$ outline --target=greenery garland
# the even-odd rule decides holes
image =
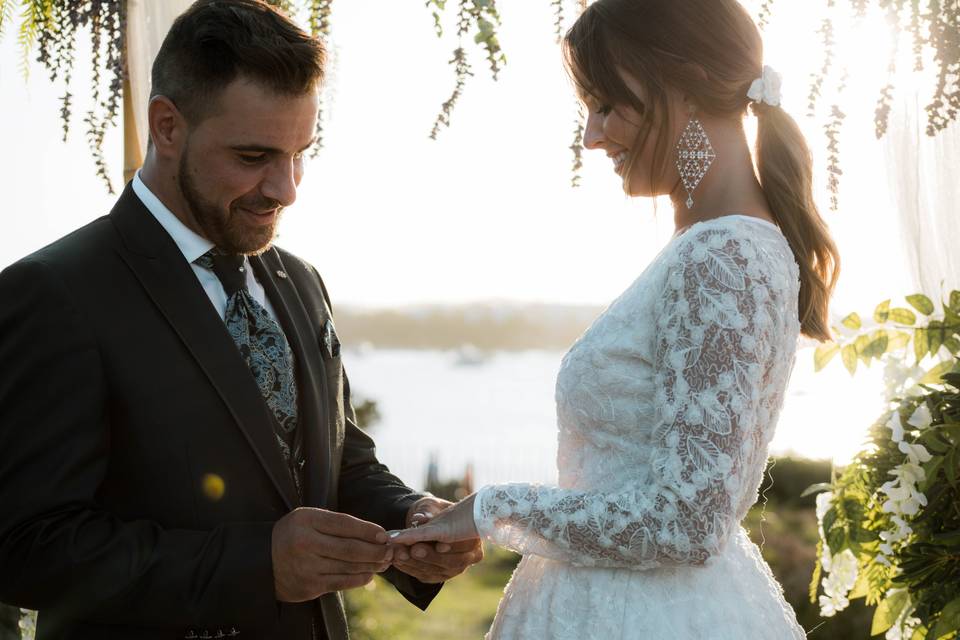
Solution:
[[[85,115],[86,133],[98,174],[112,193],[102,148],[106,130],[116,124],[125,80],[125,0],[0,0],[0,36],[13,15],[15,4],[21,5],[22,21],[18,38],[23,54],[21,69],[27,73],[30,54],[36,46],[39,60],[50,74],[51,80],[63,79],[67,86],[61,101],[61,117],[65,138],[69,131],[72,99],[69,87],[73,69],[77,29],[88,29],[92,35],[93,73],[91,84],[95,107]],[[915,70],[923,70],[923,51],[930,46],[937,77],[932,100],[927,106],[927,133],[932,137],[956,120],[960,111],[960,3],[955,0],[848,0],[857,16],[864,16],[871,5],[883,9],[897,33],[911,34]],[[431,11],[438,37],[443,34],[442,18],[449,5],[456,4],[458,44],[449,63],[454,67],[455,85],[450,97],[442,104],[429,135],[434,140],[442,127],[448,127],[455,107],[472,72],[462,40],[472,32],[474,41],[483,48],[494,80],[507,60],[496,35],[501,19],[494,0],[425,0],[425,7]],[[837,0],[826,0],[826,14],[819,29],[823,39],[823,65],[811,79],[807,109],[812,115],[816,110],[824,87],[829,80],[840,95],[847,81],[846,69],[835,64],[834,18],[841,5]],[[841,171],[840,156],[840,133],[846,117],[837,102],[830,107],[825,130],[828,154],[828,184],[833,209],[837,209]],[[266,0],[293,14],[297,8],[305,8],[311,33],[329,37],[333,0]],[[898,53],[895,45],[887,63],[889,79],[880,90],[875,112],[875,131],[878,138],[886,134],[895,88],[893,81]],[[572,184],[578,186],[582,157],[583,121],[580,117],[574,130]],[[563,36],[564,0],[551,0],[557,37]],[[776,0],[761,0],[757,22],[764,27],[775,12]],[[316,152],[323,144],[322,116],[318,121]],[[588,0],[574,0],[580,12],[588,6]],[[106,92],[100,92],[101,77],[109,82]]]
[[[68,136],[72,111],[71,79],[74,68],[77,30],[86,29],[91,32],[92,73],[91,86],[94,106],[85,116],[86,135],[97,172],[109,191],[113,192],[103,151],[103,143],[106,131],[115,125],[122,102],[123,84],[126,78],[125,43],[126,21],[126,3],[122,0],[87,0],[80,2],[65,0],[21,0],[22,9],[18,40],[23,53],[20,65],[25,78],[29,71],[29,57],[35,46],[38,52],[37,60],[48,71],[51,82],[64,79],[66,88],[61,100],[61,116],[64,142]],[[0,0],[0,37],[13,15],[15,0]],[[108,80],[107,92],[101,92],[102,79]]]
[[[888,408],[870,428],[865,448],[829,483],[810,487],[803,495],[817,492],[817,511],[821,538],[810,591],[811,601],[820,603],[822,616],[831,616],[846,608],[851,599],[863,597],[868,605],[876,605],[871,634],[885,633],[888,640],[946,640],[960,634],[960,358],[960,291],[953,291],[936,316],[933,301],[921,294],[907,297],[908,303],[928,320],[917,325],[917,313],[905,307],[891,308],[889,299],[876,308],[873,318],[879,328],[865,330],[857,313],[843,318],[839,341],[822,345],[815,351],[815,366],[819,371],[838,353],[852,375],[860,362],[885,361]],[[923,364],[928,358],[941,361],[927,371]]]
[[[955,0],[848,0],[856,16],[863,19],[872,5],[884,12],[894,31],[893,43],[887,62],[887,83],[880,89],[875,111],[875,136],[880,139],[886,134],[896,88],[893,79],[897,69],[900,34],[909,33],[913,44],[914,71],[924,71],[923,53],[928,46],[932,49],[937,78],[932,99],[926,107],[928,136],[933,137],[957,120],[960,109],[960,3]],[[835,51],[834,22],[841,5],[837,0],[826,0],[826,13],[819,32],[823,35],[823,64],[821,70],[812,76],[808,98],[808,113],[814,115],[825,84],[831,80],[838,96],[842,93],[847,81],[847,69],[834,64]],[[841,171],[840,164],[839,135],[845,116],[838,102],[832,103],[825,131],[828,145],[828,188],[831,194],[831,208],[837,210]],[[760,11],[760,25],[766,25],[776,0],[763,0]]]
[[[486,57],[493,79],[497,80],[499,72],[507,59],[500,46],[496,30],[500,23],[500,17],[495,0],[458,0],[457,25],[458,46],[453,50],[453,56],[449,62],[455,68],[455,86],[449,98],[442,104],[429,135],[431,139],[436,140],[441,127],[449,127],[453,110],[462,94],[467,78],[474,75],[463,44],[463,38],[473,31],[475,43],[482,46],[486,52]],[[426,5],[431,8],[437,37],[442,37],[443,33],[441,14],[446,8],[447,0],[426,0]]]

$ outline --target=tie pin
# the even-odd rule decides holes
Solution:
[[[282,270],[277,270],[276,275],[282,279],[286,279],[288,277],[286,272]]]

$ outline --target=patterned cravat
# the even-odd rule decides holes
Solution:
[[[297,428],[297,393],[293,355],[283,332],[264,307],[253,298],[246,286],[246,276],[243,256],[225,255],[213,249],[194,261],[198,266],[211,270],[218,277],[227,295],[225,318],[226,327],[253,375],[268,406],[276,418],[275,427],[278,444],[299,493],[302,499],[302,468],[304,464],[302,439]]]

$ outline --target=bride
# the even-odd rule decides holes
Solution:
[[[488,638],[801,639],[805,634],[768,567],[740,524],[756,497],[801,334],[822,340],[829,337],[827,304],[838,274],[839,256],[813,201],[811,155],[796,123],[779,105],[779,76],[763,64],[760,34],[745,9],[733,0],[597,0],[582,15],[563,40],[567,66],[588,111],[584,146],[607,153],[629,196],[669,195],[675,208],[676,234],[635,281],[590,327],[564,357],[555,388],[559,428],[558,487],[519,483],[488,486],[420,526],[391,534],[396,543],[453,542],[478,536],[524,555],[499,606]],[[756,154],[752,157],[742,123],[749,107],[758,120]]]

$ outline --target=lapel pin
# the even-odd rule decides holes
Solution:
[[[287,273],[283,270],[277,270],[276,273],[277,276],[282,279],[286,279],[288,277]]]
[[[339,341],[336,335],[332,319],[328,318],[324,327],[323,338],[324,348],[329,359],[339,355],[340,347]]]

